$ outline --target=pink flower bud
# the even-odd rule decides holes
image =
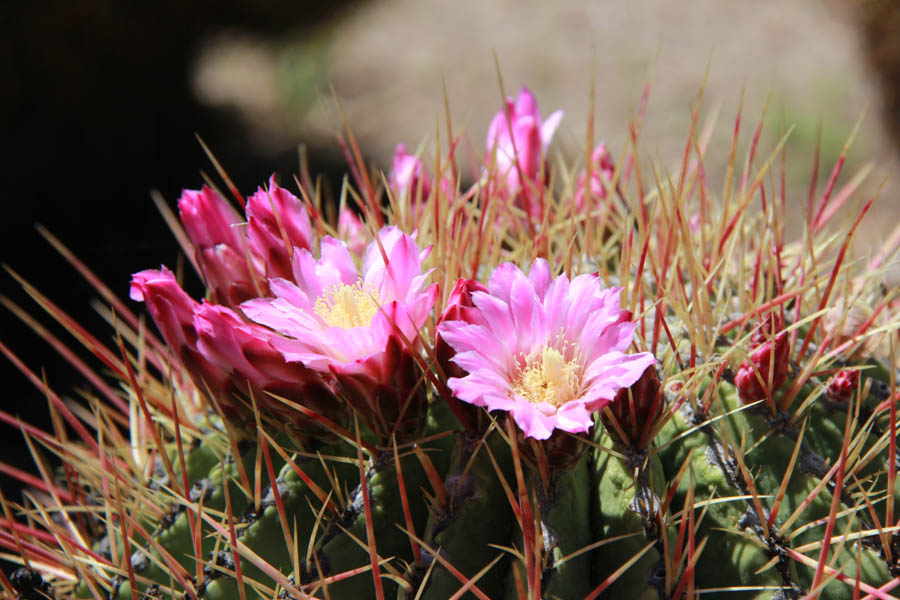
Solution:
[[[345,242],[350,252],[357,256],[361,256],[364,252],[366,247],[369,242],[366,229],[361,221],[354,211],[344,206],[340,211],[338,219],[338,237]]]
[[[495,160],[493,175],[498,179],[499,193],[510,198],[519,196],[515,205],[526,210],[530,219],[540,219],[542,210],[529,188],[537,186],[544,154],[562,117],[562,111],[558,110],[542,122],[540,112],[534,97],[528,89],[523,87],[516,100],[507,97],[505,110],[498,112],[491,121],[486,140],[486,160],[489,166]]]
[[[226,307],[209,304],[205,302],[194,308],[193,323],[198,336],[197,348],[205,359],[222,371],[230,375],[236,388],[244,392],[248,400],[250,393],[264,413],[300,425],[310,423],[309,419],[291,407],[271,397],[269,393],[277,395],[307,407],[320,415],[333,416],[343,408],[334,396],[331,386],[317,373],[298,363],[288,363],[281,354],[268,343],[275,333],[259,325],[245,322],[237,313]]]
[[[257,192],[248,198],[246,210],[248,220],[247,243],[251,252],[264,264],[267,277],[277,277],[290,279],[292,274],[291,259],[294,248],[311,249],[312,231],[309,217],[303,203],[290,192],[276,184],[272,175],[267,190],[259,188]]]
[[[226,400],[228,409],[232,404],[229,397],[230,379],[228,373],[213,365],[197,349],[197,333],[193,323],[193,312],[198,303],[191,299],[177,283],[171,271],[163,267],[163,270],[147,270],[136,273],[132,276],[130,298],[136,301],[143,301],[168,346],[175,354],[177,359],[184,367],[199,390],[203,392],[211,392],[215,400]]]
[[[648,421],[653,421],[662,413],[663,403],[660,381],[655,369],[651,367],[646,369],[638,380],[628,388],[622,388],[616,393],[615,400],[608,406],[614,417],[627,439],[623,441],[632,446],[640,445],[643,431]],[[609,422],[605,413],[601,413],[601,418],[612,436],[616,436],[618,430]]]
[[[407,153],[405,145],[397,144],[393,158],[389,181],[393,193],[398,200],[404,199],[411,204],[418,199],[425,201],[431,194],[432,183],[431,178],[421,160],[415,156]]]
[[[860,370],[843,369],[830,378],[827,384],[826,393],[828,399],[836,403],[844,403],[848,401],[852,398],[858,387],[860,376]]]
[[[610,157],[605,143],[601,143],[593,150],[591,158],[592,162],[590,184],[590,191],[591,205],[586,206],[587,194],[587,170],[583,170],[576,184],[574,198],[576,211],[580,212],[586,209],[590,210],[591,206],[598,200],[605,200],[608,195],[607,188],[611,183],[615,171],[615,167]]]
[[[249,263],[244,247],[243,231],[239,224],[243,222],[236,211],[232,208],[213,190],[205,186],[201,191],[185,190],[178,202],[180,219],[196,251],[196,260],[207,287],[212,293],[217,302],[232,306],[250,298],[262,295],[266,292],[264,280],[255,277],[257,271]]]
[[[443,313],[438,321],[438,325],[445,321],[463,321],[470,324],[484,325],[484,320],[481,313],[475,306],[472,299],[473,292],[488,292],[487,288],[478,281],[469,279],[458,279],[448,299]],[[464,377],[466,372],[450,360],[457,354],[450,345],[445,342],[439,330],[436,336],[435,353],[439,364],[447,377]]]
[[[735,382],[742,401],[748,404],[769,397],[783,384],[787,376],[789,359],[789,347],[788,332],[782,331],[775,336],[774,340],[770,337],[765,337],[762,333],[764,326],[756,332],[752,338],[756,347],[750,354],[749,359],[742,363],[735,378]]]

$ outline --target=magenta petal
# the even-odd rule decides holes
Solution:
[[[515,102],[515,113],[516,117],[532,116],[538,121],[540,118],[540,114],[536,99],[529,89],[523,86],[520,91]]]

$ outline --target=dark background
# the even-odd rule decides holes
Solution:
[[[112,331],[88,305],[97,295],[37,232],[33,224],[41,223],[68,246],[120,297],[127,298],[130,273],[164,263],[174,266],[179,249],[149,196],[157,188],[173,208],[182,188],[198,188],[203,182],[199,171],[215,172],[194,136],[202,136],[244,195],[251,193],[275,171],[287,182],[297,170],[298,158],[295,146],[261,152],[251,149],[243,122],[232,114],[198,104],[189,85],[189,63],[204,41],[217,32],[235,30],[270,36],[301,32],[322,24],[350,6],[348,2],[224,1],[209,3],[171,2],[125,3],[116,0],[9,2],[0,4],[0,113],[2,121],[2,216],[0,220],[0,261],[24,277],[106,343],[112,340]],[[82,377],[6,309],[0,308],[0,340],[39,375],[43,368],[52,389],[65,396],[82,383]],[[50,430],[46,398],[4,357],[0,357],[0,409]],[[0,292],[34,315],[72,348],[79,344],[35,305],[10,275],[0,271]],[[0,461],[29,470],[32,463],[20,431],[0,423]],[[311,171],[339,182],[343,169],[336,147],[310,149]],[[0,474],[0,488],[7,500],[21,501],[20,483]],[[191,275],[192,293],[201,293],[198,281]],[[81,353],[96,370],[100,363]]]

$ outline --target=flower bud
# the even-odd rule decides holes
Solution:
[[[337,224],[339,238],[345,242],[350,252],[356,256],[362,256],[369,241],[365,227],[355,212],[345,206],[340,211]]]
[[[255,277],[257,271],[249,264],[245,249],[242,229],[238,225],[243,222],[236,211],[232,208],[213,190],[205,186],[201,191],[185,190],[178,202],[179,216],[191,241],[195,248],[197,265],[208,288],[218,303],[234,306],[243,301],[264,294],[265,281]]]
[[[860,376],[860,371],[855,369],[842,369],[827,381],[826,394],[827,398],[833,402],[842,404],[848,401],[852,398],[858,387]]]
[[[648,421],[654,421],[662,413],[663,405],[663,400],[660,381],[655,368],[651,367],[646,369],[638,380],[628,388],[621,388],[616,394],[614,401],[607,406],[613,417],[627,439],[621,441],[632,447],[640,446],[643,432]],[[606,428],[613,437],[618,437],[618,431],[604,411],[600,416]]]
[[[488,289],[478,281],[470,279],[458,279],[448,299],[443,313],[438,321],[438,324],[445,321],[463,321],[470,324],[483,325],[484,321],[481,312],[475,308],[472,298],[473,292],[482,292],[487,293]],[[439,330],[437,332],[435,346],[435,353],[439,364],[447,377],[464,377],[466,372],[457,365],[451,361],[456,353],[451,346],[445,342]]]
[[[287,362],[283,356],[268,343],[274,332],[254,323],[247,323],[231,309],[204,302],[194,308],[193,323],[198,336],[197,349],[208,362],[230,375],[236,388],[245,394],[248,400],[251,394],[263,413],[297,425],[308,425],[313,422],[296,410],[268,395],[275,394],[302,405],[323,416],[332,417],[343,408],[329,384],[317,373],[296,362]]]
[[[132,276],[130,298],[136,301],[143,301],[167,345],[175,354],[177,359],[185,368],[198,389],[203,393],[210,392],[216,401],[223,400],[225,412],[233,412],[233,404],[230,398],[230,378],[228,373],[212,364],[197,350],[197,333],[193,323],[193,312],[197,304],[177,283],[171,271],[163,267],[163,270],[147,270],[136,273]]]
[[[252,254],[262,262],[267,277],[292,278],[291,258],[294,248],[311,249],[312,232],[310,220],[305,207],[299,199],[288,191],[276,184],[273,175],[270,179],[268,190],[259,188],[257,192],[248,198],[246,212],[248,220],[247,243]]]
[[[784,382],[787,376],[789,359],[789,341],[787,332],[782,331],[773,338],[762,335],[763,326],[751,339],[757,344],[748,359],[742,363],[735,377],[735,383],[737,387],[739,396],[744,403],[751,403],[767,398],[777,390]]]
[[[397,200],[405,199],[411,205],[418,200],[423,202],[430,196],[432,185],[431,178],[422,162],[418,157],[407,153],[405,145],[399,143],[396,147],[389,179],[390,186]]]
[[[608,195],[607,188],[611,183],[615,171],[615,167],[610,157],[605,143],[601,143],[593,150],[591,158],[592,163],[590,183],[590,191],[591,205],[586,206],[588,186],[587,181],[587,170],[583,170],[577,182],[574,195],[575,209],[579,214],[585,209],[590,210],[594,202],[606,199]]]
[[[523,87],[516,100],[507,97],[505,109],[494,115],[489,127],[486,142],[486,160],[489,166],[495,160],[493,175],[497,177],[500,195],[510,198],[516,197],[516,206],[525,210],[531,220],[540,220],[542,211],[537,198],[530,198],[534,194],[528,189],[537,185],[544,154],[562,117],[562,111],[558,110],[542,122],[540,112],[536,100],[529,90]]]

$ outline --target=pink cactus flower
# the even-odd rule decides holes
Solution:
[[[426,200],[431,194],[432,183],[430,175],[422,162],[418,157],[407,153],[405,145],[399,143],[396,147],[392,162],[392,167],[389,178],[389,184],[397,200],[405,198],[411,203],[417,199]]]
[[[352,254],[356,256],[362,256],[369,241],[367,231],[364,225],[354,211],[344,206],[340,211],[338,219],[338,235],[340,239],[344,241]]]
[[[532,202],[531,190],[538,182],[544,155],[563,115],[562,110],[557,110],[542,122],[536,99],[528,89],[523,87],[515,101],[511,98],[506,98],[506,108],[494,116],[489,126],[486,142],[486,159],[490,165],[493,156],[496,162],[494,172],[498,178],[501,194],[511,198],[521,195],[517,200],[517,206],[524,209],[531,219],[540,219],[542,210],[536,198]]]
[[[614,174],[615,168],[605,143],[601,143],[592,151],[591,160],[590,196],[592,204],[598,200],[605,200],[608,194],[607,188],[611,183]],[[575,188],[574,198],[576,212],[580,213],[584,210],[588,191],[587,170],[583,170],[580,175]]]
[[[380,381],[390,381],[390,365],[383,355],[389,339],[400,334],[412,343],[416,340],[435,301],[437,292],[436,284],[421,290],[430,271],[422,273],[421,264],[430,251],[430,247],[420,252],[413,238],[394,227],[386,227],[379,232],[379,244],[373,241],[366,249],[362,275],[358,273],[346,244],[331,237],[322,238],[319,261],[306,250],[295,251],[293,267],[296,284],[282,279],[274,279],[269,283],[276,298],[249,300],[240,306],[249,318],[279,332],[283,337],[273,338],[272,345],[282,352],[287,360],[299,362],[313,370],[346,374],[366,374]]]
[[[618,390],[633,385],[656,359],[650,353],[624,354],[632,342],[636,324],[627,320],[628,313],[619,307],[620,288],[604,289],[596,275],[581,275],[570,281],[564,274],[552,279],[548,263],[540,258],[532,264],[528,277],[512,263],[500,264],[490,277],[487,292],[472,292],[472,301],[481,314],[483,325],[460,321],[444,321],[438,328],[441,336],[457,353],[453,361],[468,373],[465,377],[449,379],[448,385],[458,399],[489,409],[509,411],[524,434],[535,439],[548,439],[556,429],[571,432],[587,432],[593,424],[593,413],[613,401]]]
[[[226,411],[231,406],[228,391],[230,387],[230,375],[206,359],[197,347],[197,333],[193,323],[194,310],[198,305],[179,285],[171,271],[163,267],[162,270],[144,270],[133,275],[130,290],[130,299],[144,302],[166,343],[186,370],[199,390],[210,391],[216,399],[224,399],[226,403]]]
[[[180,219],[196,251],[196,261],[205,282],[218,303],[234,306],[244,300],[263,295],[265,282],[255,275],[260,269],[250,263],[245,248],[243,227],[238,226],[244,221],[235,210],[215,191],[205,186],[199,191],[185,190],[178,202]]]
[[[257,192],[248,198],[246,209],[248,223],[247,230],[247,244],[252,255],[258,258],[265,267],[265,273],[267,277],[291,278],[291,257],[295,248],[310,249],[312,242],[312,231],[309,217],[305,207],[298,198],[285,189],[278,186],[272,175],[267,189],[259,188]]]

